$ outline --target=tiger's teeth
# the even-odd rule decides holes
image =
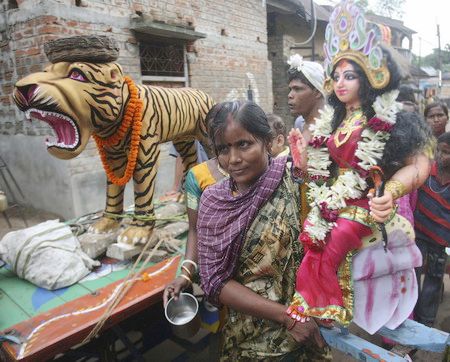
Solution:
[[[45,118],[45,116],[50,115],[58,118],[63,121],[67,122],[72,126],[74,130],[75,138],[73,144],[68,145],[62,142],[57,142],[57,136],[55,137],[56,139],[46,139],[46,147],[55,146],[66,149],[68,148],[72,148],[76,147],[79,142],[80,137],[76,126],[75,122],[69,118],[65,116],[55,112],[46,111],[33,108],[25,112],[27,118],[33,119],[38,121],[42,120],[31,116],[31,112],[35,112],[39,113],[41,117]],[[50,125],[50,127],[53,132],[53,129]]]

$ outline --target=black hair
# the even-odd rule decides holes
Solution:
[[[446,132],[442,134],[437,138],[437,143],[445,143],[450,146],[450,132]]]
[[[439,107],[441,108],[447,117],[448,119],[448,108],[444,103],[440,102],[434,102],[427,105],[424,110],[424,117],[426,118],[428,117],[428,113],[430,112],[432,108]]]
[[[289,69],[287,73],[288,73],[288,81],[290,82],[293,80],[298,80],[302,82],[302,83],[306,85],[314,91],[318,91],[306,77],[302,72],[295,69]]]
[[[209,136],[212,142],[215,151],[217,156],[216,141],[218,137],[222,137],[227,125],[228,120],[232,119],[234,121],[240,124],[245,130],[253,135],[257,139],[267,145],[273,138],[273,133],[268,122],[265,112],[256,103],[248,101],[232,101],[219,103],[213,106],[206,116],[206,120],[208,127]]]
[[[267,119],[271,128],[274,132],[273,137],[275,137],[279,135],[283,135],[286,139],[287,135],[287,128],[285,123],[281,117],[272,113],[271,114],[267,114]]]
[[[360,80],[359,97],[361,101],[361,108],[367,120],[371,119],[376,114],[372,106],[377,96],[387,92],[398,88],[401,80],[401,73],[399,67],[391,55],[391,53],[383,48],[383,53],[386,58],[386,62],[390,75],[389,83],[382,89],[376,89],[371,86],[365,73],[361,67],[352,60],[346,59],[352,65]],[[337,129],[346,116],[346,111],[345,104],[341,102],[333,91],[328,98],[328,102],[334,109],[334,116],[332,122],[333,132]],[[336,63],[331,74],[331,78],[333,78],[336,67],[340,63]]]
[[[409,86],[404,84],[405,85],[400,85],[399,89],[399,93],[397,99],[398,102],[411,102],[415,104],[416,104],[416,100],[414,95],[414,91],[412,87]]]
[[[387,180],[398,170],[404,166],[408,158],[422,152],[432,139],[432,133],[429,126],[417,112],[399,111],[396,116],[396,122],[390,134],[390,139],[386,142],[380,166],[384,172]]]

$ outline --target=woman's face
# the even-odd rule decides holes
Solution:
[[[440,136],[441,134],[445,133],[445,128],[448,121],[448,117],[440,106],[435,106],[430,109],[426,117],[427,122],[430,126],[432,130],[433,135],[436,137]]]
[[[268,166],[268,146],[248,132],[238,123],[231,119],[227,123],[225,130],[222,137],[218,137],[214,141],[218,156],[218,161],[229,174],[236,184],[240,192],[244,192],[264,173]]]
[[[333,88],[336,95],[339,100],[346,105],[347,108],[351,107],[356,108],[360,106],[361,104],[359,95],[360,83],[359,75],[356,72],[352,64],[342,59],[338,64],[335,69],[333,76]]]

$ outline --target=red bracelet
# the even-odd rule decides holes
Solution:
[[[287,328],[288,331],[292,330],[294,327],[297,321],[296,319],[292,319],[293,323],[289,326]]]

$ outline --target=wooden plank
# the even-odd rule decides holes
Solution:
[[[1,289],[0,290],[1,309],[0,316],[0,330],[5,329],[2,327],[14,325],[18,321],[22,321],[27,319],[31,317],[29,314],[16,303]]]
[[[16,274],[15,274],[11,271],[5,266],[1,268],[0,269],[0,280],[2,280],[4,278],[16,277]]]
[[[32,317],[35,313],[37,308],[33,305],[33,298],[29,297],[33,295],[37,288],[36,286],[22,279],[16,278],[5,278],[0,281],[0,288],[6,294],[16,303],[21,306],[24,311]],[[52,299],[59,299],[59,304],[65,302],[54,292],[49,291],[52,295]]]
[[[434,352],[444,352],[446,346],[450,345],[450,339],[449,334],[440,330],[428,327],[415,321],[408,319],[393,331],[383,326],[377,333],[398,343],[406,346],[410,346],[419,349]]]
[[[116,290],[123,281],[120,280],[96,291],[95,295],[90,294],[74,300],[13,326],[12,329],[16,330],[24,342],[20,345],[4,342],[1,347],[10,359],[24,361],[36,361],[49,359],[59,353],[63,353],[73,346],[80,343],[89,333],[103,314]],[[166,260],[144,270],[149,276],[149,280],[138,280],[128,292],[110,316],[103,329],[106,329],[156,303],[160,303],[165,285],[173,279],[179,264],[180,255]]]
[[[61,305],[67,302],[88,294],[92,293],[92,291],[82,286],[82,285],[75,284],[66,288],[62,288],[54,291],[50,291],[42,288],[37,288],[33,296],[33,306],[36,308],[33,316],[45,312]],[[41,301],[37,300],[41,297]],[[53,297],[57,295],[57,298]]]
[[[340,329],[336,328],[329,329],[322,327],[320,327],[321,334],[327,343],[332,347],[337,349],[342,352],[355,358],[360,361],[377,362],[383,361],[396,362],[404,362],[408,360],[369,342],[352,334],[347,333],[343,333]]]
[[[94,292],[95,291],[89,289],[82,285],[77,283],[67,288],[65,288],[65,292],[64,293],[60,295],[60,298],[65,301],[63,302],[68,302],[83,296]]]

